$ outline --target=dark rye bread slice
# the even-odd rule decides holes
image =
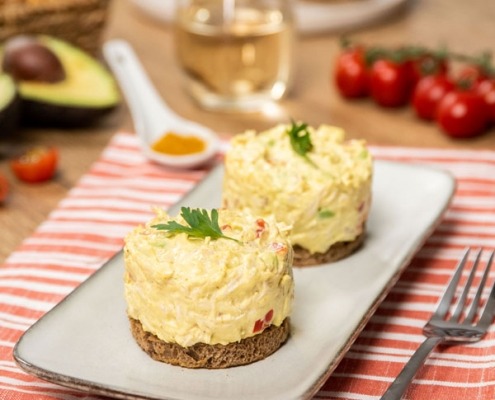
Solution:
[[[217,369],[243,365],[264,359],[282,346],[288,338],[290,333],[290,323],[289,318],[285,319],[280,327],[272,325],[257,335],[243,339],[238,342],[230,343],[226,345],[218,344],[211,345],[202,343],[198,343],[186,348],[174,343],[166,343],[153,334],[145,331],[139,321],[129,317],[132,335],[143,350],[153,359],[159,361],[188,368],[198,368]]]
[[[332,262],[339,260],[349,255],[359,248],[364,241],[365,233],[363,232],[354,241],[337,242],[329,248],[327,252],[323,253],[311,253],[306,249],[298,245],[294,245],[294,258],[293,265],[301,267],[310,266]]]

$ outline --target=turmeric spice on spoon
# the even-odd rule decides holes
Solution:
[[[157,152],[169,155],[184,155],[198,153],[202,152],[206,147],[205,141],[196,136],[186,136],[177,134],[173,132],[167,132],[152,144],[151,148]]]

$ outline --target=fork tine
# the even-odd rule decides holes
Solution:
[[[456,288],[469,255],[471,249],[467,248],[462,258],[456,267],[455,273],[453,274],[451,279],[444,294],[438,304],[435,312],[431,318],[443,319],[447,313],[450,307],[451,302],[455,294]]]
[[[486,264],[484,272],[477,291],[470,307],[469,313],[467,315],[464,321],[468,323],[473,323],[479,303],[485,286],[487,281],[490,269],[493,259],[493,252],[492,252]],[[481,250],[480,252],[479,254],[481,254]]]
[[[492,286],[489,296],[486,303],[482,314],[478,323],[478,326],[486,330],[491,323],[494,315],[495,307],[495,282]],[[494,255],[494,251],[492,251],[489,258],[487,262],[487,271],[491,266],[493,261]]]
[[[471,268],[471,271],[467,280],[464,286],[464,288],[458,301],[455,309],[450,319],[452,321],[458,321],[461,316],[462,312],[464,309],[467,297],[473,281],[475,276],[482,250],[483,249],[479,249],[477,253],[475,259]]]

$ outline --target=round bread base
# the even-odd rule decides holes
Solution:
[[[311,253],[306,249],[298,245],[294,245],[294,258],[293,265],[302,267],[307,266],[312,266],[336,261],[346,257],[352,253],[360,247],[364,241],[365,234],[363,231],[354,241],[338,242],[336,243],[329,248],[327,252],[323,253]]]
[[[219,369],[248,364],[265,358],[276,351],[288,339],[290,331],[289,317],[285,319],[280,327],[272,325],[257,335],[243,339],[238,342],[230,343],[226,345],[218,344],[211,345],[202,343],[198,343],[186,348],[174,343],[166,343],[153,334],[145,331],[139,321],[129,317],[132,335],[143,350],[154,360],[188,368],[196,368]]]

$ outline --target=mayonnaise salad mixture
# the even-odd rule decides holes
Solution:
[[[225,344],[238,341],[259,333],[272,324],[280,326],[291,311],[294,293],[294,284],[292,274],[292,248],[287,237],[287,229],[278,226],[272,217],[261,219],[253,216],[248,212],[220,209],[218,223],[223,234],[228,237],[215,239],[190,237],[185,233],[174,234],[154,227],[172,220],[185,225],[182,214],[174,218],[169,217],[165,211],[157,209],[155,218],[145,225],[137,228],[127,235],[124,248],[125,264],[125,294],[129,317],[139,320],[145,330],[151,332],[164,341],[187,347],[196,343]]]
[[[287,131],[291,125],[278,125],[272,129],[258,133],[250,131],[234,137],[225,159],[225,173],[223,187],[223,206],[229,208],[251,209],[253,213],[262,216],[274,215],[277,220],[292,227],[290,239],[293,245],[298,245],[313,253],[325,253],[335,242],[352,241],[363,232],[371,203],[372,158],[363,140],[345,140],[345,132],[340,128],[324,125],[317,128],[307,127],[313,147],[304,157],[294,151]]]

